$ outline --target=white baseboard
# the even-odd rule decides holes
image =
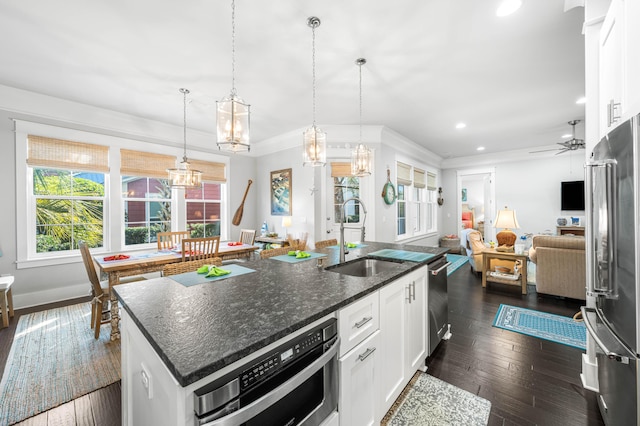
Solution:
[[[14,309],[19,309],[72,299],[87,296],[90,294],[90,289],[86,283],[46,290],[39,290],[35,292],[23,294],[13,294],[14,305]]]
[[[587,354],[582,354],[582,372],[580,375],[581,380],[584,388],[598,393],[599,389],[598,378],[597,363],[593,363],[589,362],[589,358]]]

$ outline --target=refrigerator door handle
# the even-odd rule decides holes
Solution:
[[[615,186],[616,178],[616,162],[612,160],[587,163],[585,176],[587,185],[586,198],[588,208],[586,209],[587,221],[589,228],[587,244],[587,270],[590,271],[587,277],[587,294],[594,296],[599,295],[614,299],[618,297],[615,273],[615,268],[609,268],[610,265],[615,264],[616,248],[616,190]]]
[[[629,364],[629,356],[621,354],[609,349],[600,336],[600,335],[596,329],[597,326],[591,321],[596,321],[597,315],[596,311],[592,308],[588,308],[582,305],[581,311],[584,323],[589,333],[595,342],[609,359],[614,360],[623,364]]]

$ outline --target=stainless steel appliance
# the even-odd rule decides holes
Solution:
[[[445,255],[428,264],[429,273],[428,277],[428,304],[429,342],[428,355],[430,356],[442,339],[447,339],[450,335],[450,326],[448,322],[448,309],[447,268],[450,264],[447,260]]]
[[[639,215],[638,182],[638,147],[639,117],[634,117],[610,132],[594,149],[586,170],[587,255],[587,293],[596,297],[596,308],[582,308],[586,326],[596,345],[599,388],[598,402],[603,419],[606,425],[639,424],[638,407],[638,358],[639,350],[638,327],[639,316],[638,309],[638,267],[638,219]]]
[[[318,425],[338,407],[338,382],[337,351],[339,343],[336,319],[330,319],[309,331],[291,338],[263,356],[239,367],[230,373],[195,391],[194,400],[194,409],[196,416],[196,425],[210,426],[227,425]]]

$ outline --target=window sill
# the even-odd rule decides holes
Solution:
[[[433,232],[419,234],[406,237],[396,238],[395,242],[398,243],[408,243],[428,238],[433,237],[437,237],[439,232],[435,231]]]

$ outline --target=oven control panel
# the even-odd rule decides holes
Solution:
[[[323,343],[323,337],[321,329],[311,333],[291,342],[286,346],[272,353],[256,362],[249,368],[243,371],[239,376],[240,382],[240,389],[243,391],[269,377],[290,362],[305,354],[312,349]]]

